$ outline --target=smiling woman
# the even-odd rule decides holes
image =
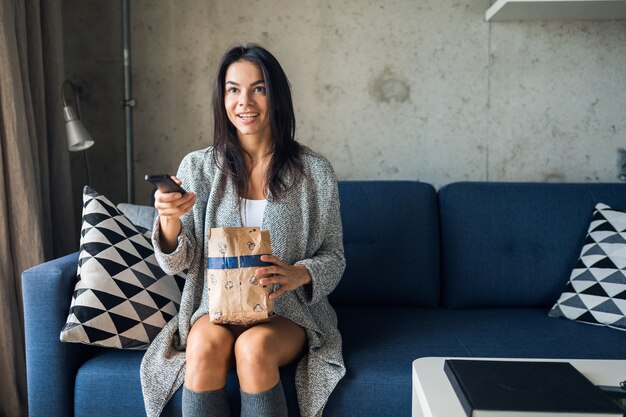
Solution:
[[[264,194],[268,192],[278,198],[288,185],[284,182],[286,177],[291,177],[294,183],[298,181],[303,171],[299,144],[295,139],[295,130],[296,124],[288,79],[276,58],[263,48],[253,45],[243,48],[235,47],[225,53],[219,66],[213,89],[213,104],[215,125],[214,143],[216,164],[231,176],[241,197],[251,190],[254,199],[265,198]],[[237,175],[247,171],[247,164],[259,162],[273,152],[272,159],[267,161],[267,188],[260,194],[258,184],[249,190],[250,175]],[[229,155],[226,166],[221,164],[218,155]]]
[[[336,287],[345,267],[337,185],[332,165],[324,158],[295,141],[295,119],[288,80],[276,58],[259,45],[231,47],[221,60],[213,88],[214,128],[214,146],[190,153],[182,161],[176,179],[189,191],[185,194],[155,192],[155,208],[160,212],[154,227],[153,242],[157,259],[165,272],[188,270],[179,313],[158,335],[144,356],[141,368],[142,385],[148,417],[157,416],[176,390],[183,384],[183,416],[230,416],[225,386],[229,372],[235,367],[240,386],[242,416],[287,416],[288,405],[280,378],[280,367],[299,361],[295,378],[299,410],[302,417],[320,415],[331,392],[345,373],[336,315],[326,296]],[[208,294],[204,289],[206,277],[205,252],[210,228],[234,226],[259,227],[270,232],[273,254],[260,257],[267,264],[253,272],[260,284],[278,287],[269,297],[275,301],[275,314],[270,321],[250,326],[218,324],[210,321]]]
[[[239,61],[231,64],[228,68],[226,75],[224,106],[230,123],[235,127],[239,141],[251,166],[250,181],[246,198],[257,200],[265,199],[263,187],[263,172],[266,159],[272,152],[273,148],[271,127],[269,122],[268,103],[264,78],[259,66],[248,61]]]
[[[267,110],[267,98],[265,84],[260,68],[256,65],[247,61],[241,61],[231,64],[226,73],[226,89],[224,103],[229,120],[237,130],[240,140],[245,140],[251,147],[255,142],[262,143],[271,143],[271,130]]]

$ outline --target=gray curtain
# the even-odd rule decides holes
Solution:
[[[0,7],[0,416],[27,416],[27,404],[22,302],[20,276],[22,271],[44,261],[76,250],[78,245],[71,191],[69,157],[65,142],[61,109],[60,90],[64,72],[63,61],[61,0],[0,0]]]

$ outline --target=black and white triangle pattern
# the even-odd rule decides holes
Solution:
[[[572,273],[564,291],[549,313],[550,317],[563,317],[591,324],[607,326],[621,330],[626,330],[626,213],[612,208],[600,202],[596,207],[580,257]]]
[[[60,337],[62,341],[82,343],[124,349],[146,349],[165,324],[178,313],[182,289],[186,278],[184,274],[173,276],[165,274],[157,263],[151,241],[151,232],[140,232],[108,199],[86,186],[83,195],[83,218],[76,286],[73,295],[67,320]]]

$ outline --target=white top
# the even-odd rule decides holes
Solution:
[[[242,197],[240,210],[241,210],[242,225],[245,227],[261,227],[262,225],[263,216],[267,203],[267,199],[259,200],[251,200],[243,198]]]

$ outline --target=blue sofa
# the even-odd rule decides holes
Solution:
[[[460,183],[449,184],[437,191],[429,184],[405,181],[348,181],[339,183],[347,267],[342,282],[330,298],[339,315],[347,373],[330,398],[324,416],[409,416],[411,411],[411,363],[416,358],[428,356],[584,358],[626,359],[626,332],[546,316],[549,309],[558,298],[579,255],[595,204],[601,201],[617,209],[626,209],[626,185],[618,184]],[[77,258],[77,252],[32,268],[23,273],[27,369],[30,416],[144,416],[138,369],[143,352],[114,350],[59,342],[59,331],[64,323],[75,281]],[[298,416],[292,365],[282,369],[281,375],[289,403],[290,415]],[[233,371],[227,385],[234,412],[238,411],[237,379]],[[181,416],[180,389],[165,410],[164,416]]]

